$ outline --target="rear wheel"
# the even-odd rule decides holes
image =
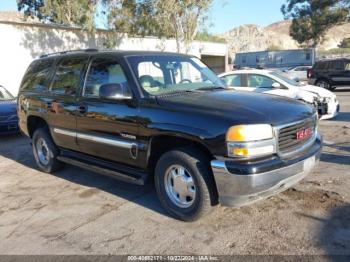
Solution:
[[[57,171],[63,167],[63,163],[57,160],[57,158],[59,151],[52,139],[48,129],[44,127],[35,130],[33,135],[32,144],[34,156],[37,164],[41,170],[47,173],[51,173]]]
[[[335,90],[335,87],[334,87],[326,80],[321,79],[323,80],[318,80],[316,84],[318,86],[326,89],[331,91]]]
[[[215,183],[209,164],[210,160],[203,154],[199,151],[187,148],[168,151],[160,158],[156,166],[155,173],[155,184],[158,197],[162,205],[170,215],[177,219],[185,221],[194,221],[213,210],[213,206],[217,203],[217,195]]]

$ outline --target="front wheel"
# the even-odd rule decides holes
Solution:
[[[217,204],[217,194],[215,182],[211,171],[209,165],[210,160],[203,154],[199,151],[187,148],[170,151],[161,156],[156,166],[155,173],[155,184],[158,197],[162,205],[170,215],[177,219],[185,221],[194,221],[213,210],[213,206]]]

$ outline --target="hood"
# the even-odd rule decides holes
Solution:
[[[9,115],[17,114],[16,113],[16,104],[17,104],[15,99],[11,100],[0,100],[0,116]]]
[[[318,95],[320,97],[325,98],[323,97],[331,98],[335,98],[336,96],[335,94],[328,90],[327,89],[312,85],[307,85],[303,86],[300,86],[299,88],[304,91],[305,91]]]
[[[306,104],[295,100],[274,95],[260,94],[252,92],[243,92],[232,90],[226,90],[224,91],[204,91],[158,97],[158,103],[167,110],[188,112],[188,114],[205,114],[205,116],[212,116],[213,121],[221,121],[226,120],[233,124],[251,124],[266,123],[275,126],[301,120],[314,115],[314,109]]]

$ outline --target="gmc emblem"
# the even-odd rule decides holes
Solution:
[[[308,138],[312,136],[313,134],[313,129],[311,128],[306,128],[306,129],[298,131],[296,134],[296,139],[299,140],[303,140]]]

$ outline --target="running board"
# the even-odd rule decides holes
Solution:
[[[92,162],[77,158],[78,157],[69,157],[64,154],[60,154],[57,158],[59,161],[85,169],[113,178],[117,179],[121,181],[133,184],[140,185],[144,185],[147,178],[148,174],[135,169],[126,168],[125,170],[120,170],[121,168],[116,169],[114,168],[103,166],[103,160],[101,165],[97,165]],[[129,172],[133,170],[135,172]]]

